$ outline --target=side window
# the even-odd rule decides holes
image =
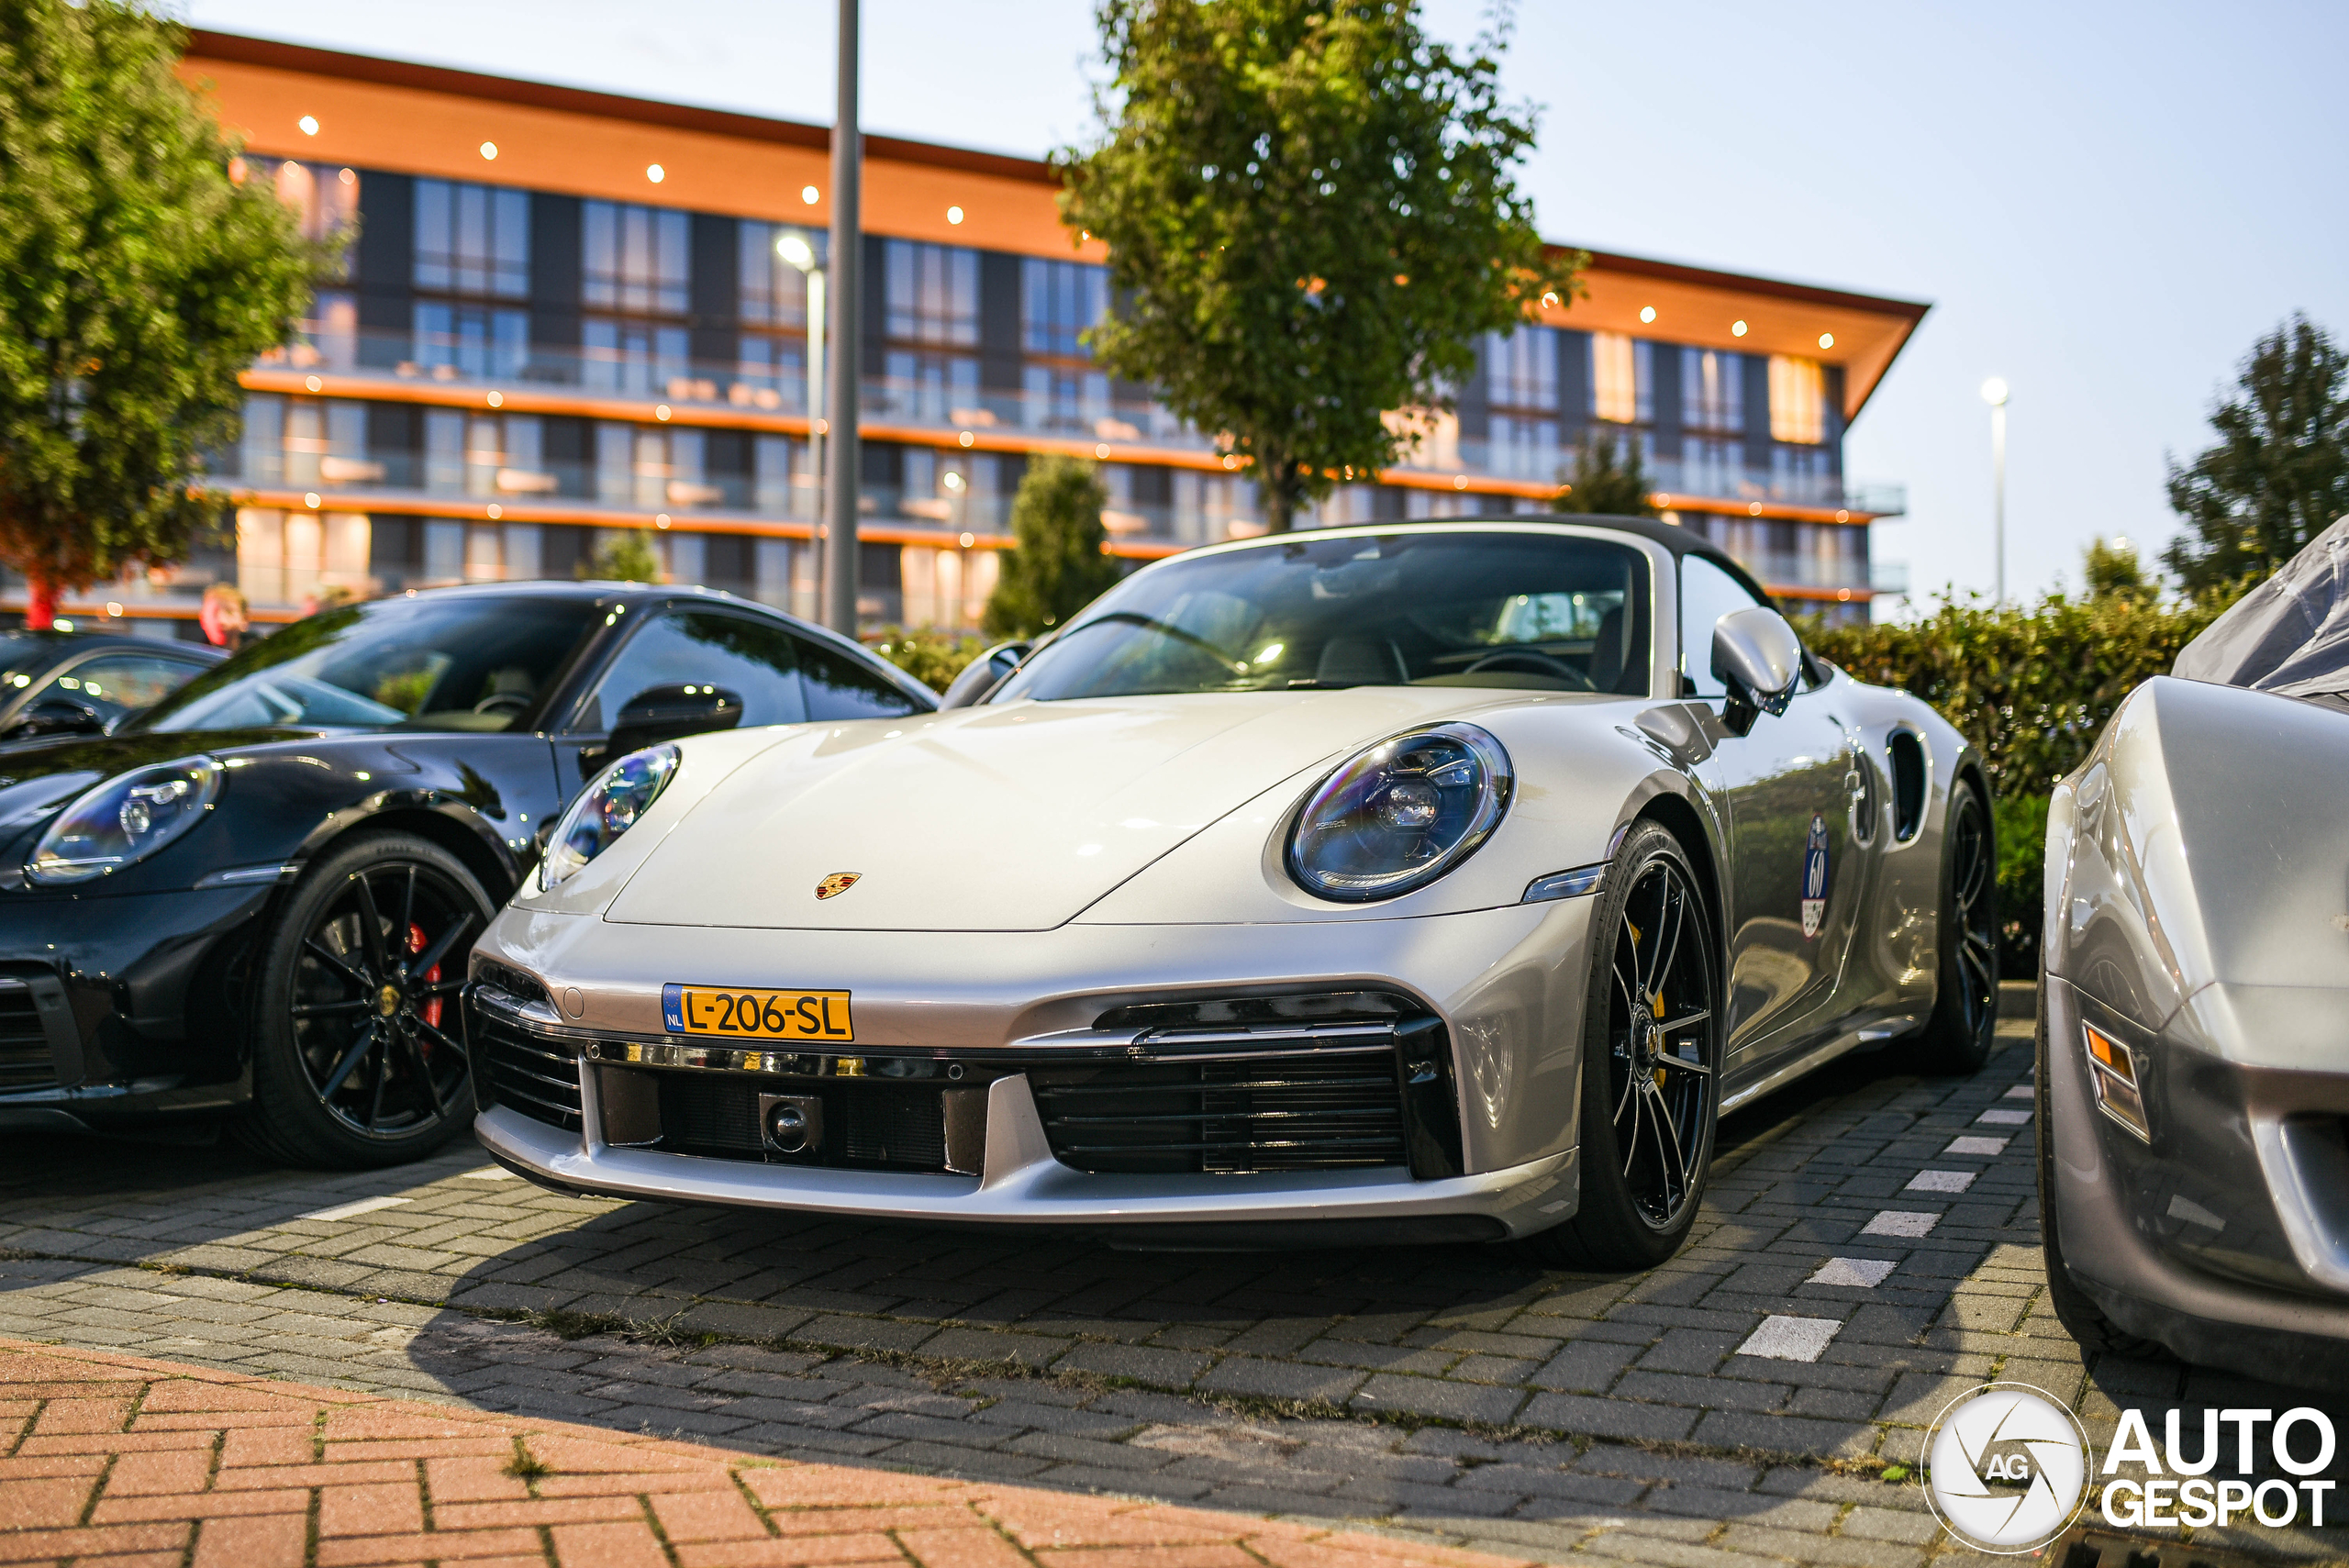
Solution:
[[[808,716],[799,680],[797,639],[783,628],[747,617],[718,612],[672,610],[639,628],[597,684],[575,727],[583,732],[608,732],[625,704],[648,688],[685,684],[712,684],[739,695],[744,706],[742,728],[802,721]]]
[[[83,661],[30,695],[30,703],[59,697],[77,701],[109,718],[117,713],[151,706],[198,673],[200,666],[177,659],[135,652],[104,655]]]
[[[837,650],[811,642],[802,644],[802,668],[805,674],[808,718],[817,722],[907,715],[921,711],[918,705],[886,678]]]
[[[1694,696],[1717,699],[1727,695],[1725,684],[1713,673],[1711,652],[1714,626],[1721,616],[1731,611],[1750,607],[1761,602],[1733,577],[1709,560],[1692,554],[1681,557],[1679,610],[1681,673],[1694,685]]]

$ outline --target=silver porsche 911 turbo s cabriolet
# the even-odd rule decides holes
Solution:
[[[1720,1112],[1860,1045],[1891,1041],[1919,1065],[1964,1071],[1987,1053],[1996,997],[1990,806],[1976,754],[1918,699],[1858,683],[1811,656],[1742,568],[1686,529],[1651,521],[1492,519],[1332,529],[1205,549],[1142,569],[1079,614],[974,703],[933,715],[696,736],[618,760],[556,827],[539,872],[474,949],[468,1006],[483,1143],[506,1165],[562,1190],[863,1216],[1099,1227],[1121,1245],[1535,1239],[1557,1255],[1638,1266],[1668,1257],[1694,1219]]]
[[[2349,844],[2340,782],[2349,774],[2349,518],[2341,519],[2187,647],[2167,676],[2143,684],[2117,709],[2086,763],[2056,787],[2049,812],[2037,1118],[2043,1237],[2053,1306],[2087,1349],[2178,1356],[2277,1381],[2349,1386]]]

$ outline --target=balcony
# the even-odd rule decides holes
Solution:
[[[500,350],[483,341],[434,341],[410,334],[315,333],[260,367],[335,376],[335,395],[368,396],[367,382],[405,388],[435,384],[511,393],[519,390],[665,404],[690,423],[695,413],[807,417],[805,375],[747,373],[738,365],[583,350]],[[963,435],[988,432],[1111,448],[1115,456],[1133,458],[1152,450],[1198,456],[1214,444],[1154,402],[1039,395],[1014,388],[955,387],[938,381],[867,377],[863,384],[860,416],[874,426],[951,447]],[[1649,464],[1653,488],[1691,510],[1731,510],[1760,503],[1885,516],[1905,512],[1905,490],[1899,485],[1853,484],[1831,474],[1658,459]],[[1429,436],[1397,465],[1402,471],[1552,485],[1561,483],[1573,457],[1567,449],[1459,438],[1454,419],[1433,421]]]

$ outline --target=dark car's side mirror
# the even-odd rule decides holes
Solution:
[[[991,647],[971,662],[951,683],[940,704],[941,710],[974,705],[1018,668],[1035,646],[1031,641],[1016,640]]]
[[[656,686],[639,693],[621,707],[605,751],[606,758],[616,758],[640,748],[688,736],[735,727],[741,721],[745,706],[740,694],[708,684],[686,684]]]
[[[1804,674],[1800,639],[1781,615],[1766,606],[1755,606],[1725,613],[1715,624],[1712,646],[1712,673],[1725,684],[1729,695],[1723,713],[1724,723],[1737,734],[1748,733],[1759,714],[1783,715]]]
[[[0,734],[0,740],[20,740],[41,737],[80,734],[101,735],[106,731],[106,717],[83,704],[61,697],[48,697],[32,705]]]

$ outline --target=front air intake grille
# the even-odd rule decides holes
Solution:
[[[30,987],[24,981],[0,979],[0,1093],[54,1087],[58,1082],[54,1060]]]
[[[1218,1054],[1216,1060],[1130,1060],[1077,1066],[1030,1068],[1028,1075],[1053,1152],[1064,1164],[1093,1173],[1242,1173],[1406,1165],[1407,1149],[1404,1104],[1391,1030],[1377,1029],[1382,1043],[1370,1049],[1280,1048]]]
[[[939,1085],[831,1079],[818,1081],[709,1073],[674,1073],[659,1074],[659,1138],[648,1146],[673,1152],[756,1161],[768,1158],[759,1121],[759,1096],[763,1093],[807,1095],[821,1102],[824,1134],[818,1149],[804,1156],[774,1155],[781,1162],[941,1173],[947,1171],[944,1111]]]
[[[492,1010],[477,1006],[468,1009],[476,1069],[488,1103],[505,1106],[544,1124],[575,1133],[584,1128],[577,1062],[566,1049],[536,1038]]]

